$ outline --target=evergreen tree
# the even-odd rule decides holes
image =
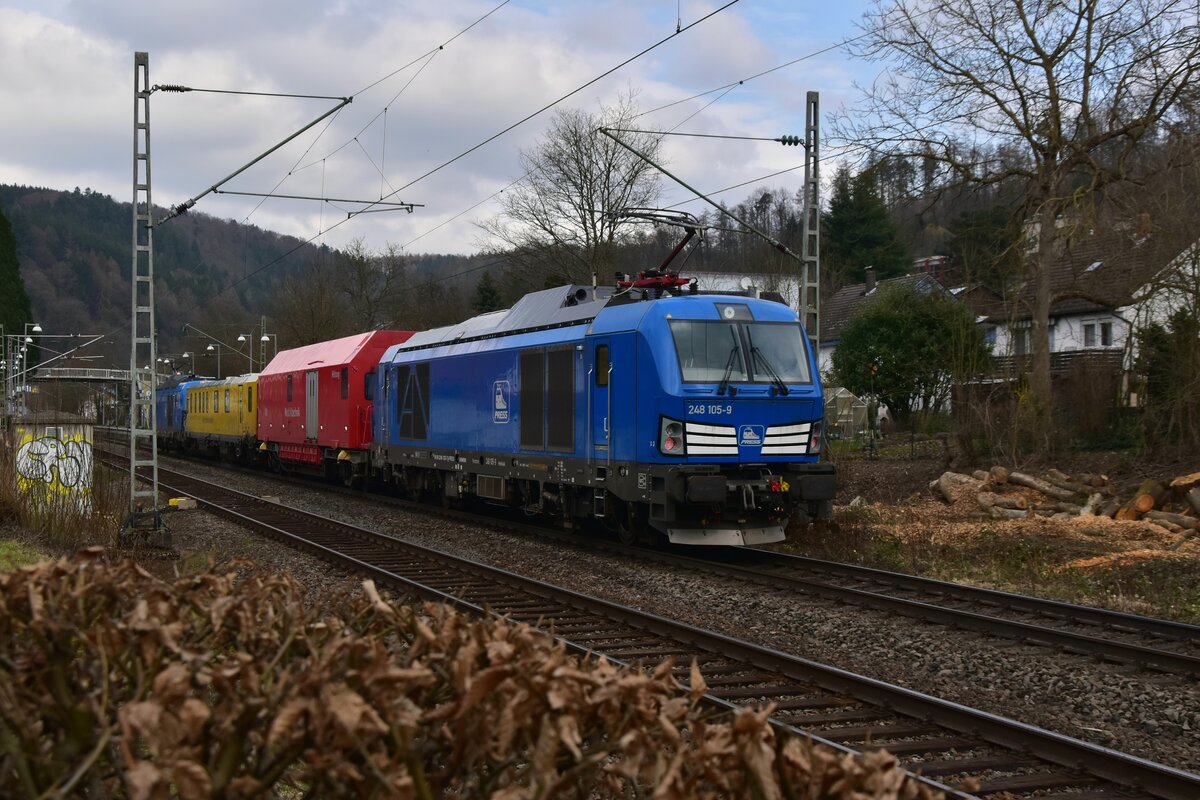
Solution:
[[[31,320],[30,304],[18,266],[15,235],[7,218],[0,210],[0,322],[4,327],[5,334],[10,335],[21,332],[25,323]]]
[[[475,297],[473,304],[474,310],[479,313],[485,313],[502,309],[504,307],[499,290],[490,273],[485,272],[477,283]]]
[[[873,266],[879,279],[905,275],[911,262],[908,250],[902,241],[877,190],[873,173],[868,170],[853,176],[847,167],[840,167],[834,177],[829,209],[823,220],[825,228],[822,244],[822,253],[827,265],[833,289],[861,279],[862,271]]]

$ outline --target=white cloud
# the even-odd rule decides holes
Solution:
[[[133,51],[149,51],[151,83],[338,96],[358,91],[448,39],[496,5],[495,0],[446,0],[440,3],[400,3],[393,0],[278,0],[148,4],[122,0],[51,0],[37,4],[0,0],[0,107],[7,111],[0,133],[0,180],[66,189],[84,185],[126,201],[130,195]],[[265,193],[286,177],[279,192],[354,198],[379,198],[383,166],[385,194],[417,178],[672,32],[678,7],[684,26],[716,8],[716,3],[616,0],[604,4],[514,0],[436,54],[358,95],[319,138],[324,122],[224,187]],[[854,34],[851,10],[836,25],[785,0],[735,5],[566,101],[591,110],[632,86],[648,110],[738,80]],[[151,100],[154,200],[161,205],[177,203],[202,191],[332,106],[331,101],[156,93]],[[412,213],[363,214],[331,231],[326,240],[335,247],[360,236],[373,249],[414,239],[498,190],[519,175],[518,150],[532,146],[550,118],[547,113],[398,193],[397,198],[426,205]],[[687,122],[683,130],[744,135],[803,134],[804,91],[820,90],[825,111],[848,94],[854,67],[833,53],[740,86]],[[802,150],[768,143],[672,138],[665,145],[671,170],[705,192],[801,163]],[[258,226],[307,237],[346,215],[327,205],[272,199],[249,218]],[[489,202],[414,243],[418,251],[471,252],[479,240],[473,221],[494,212]],[[259,203],[258,199],[209,195],[196,209],[240,221]],[[715,97],[711,95],[643,118],[646,127],[672,127]],[[737,203],[754,187],[748,186],[720,198]],[[667,204],[689,196],[669,184]],[[773,183],[799,187],[797,175]]]

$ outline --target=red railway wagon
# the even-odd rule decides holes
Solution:
[[[374,372],[385,349],[410,339],[414,332],[378,330],[279,352],[259,375],[259,408],[257,432],[261,451],[272,468],[321,473],[350,485],[365,474],[371,441]]]

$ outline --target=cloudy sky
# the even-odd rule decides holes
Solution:
[[[354,97],[353,103],[224,186],[227,190],[360,199],[390,198],[424,205],[413,213],[385,212],[346,218],[347,205],[209,194],[196,205],[198,211],[340,246],[360,237],[371,250],[397,244],[410,252],[474,252],[483,240],[476,221],[496,212],[492,196],[519,176],[518,153],[536,144],[553,111],[543,113],[426,177],[421,177],[676,31],[719,9],[721,2],[686,0],[258,0],[147,3],[121,0],[0,0],[0,181],[59,189],[90,188],[126,202],[131,198],[133,51],[149,52],[151,84],[181,84],[197,88]],[[828,5],[797,0],[740,0],[564,101],[562,105],[594,110],[632,89],[637,95],[643,128],[752,136],[803,135],[805,92],[820,91],[823,116],[856,97],[852,83],[872,80],[875,67],[852,61],[833,44],[855,35],[866,0]],[[331,101],[205,93],[155,93],[151,105],[154,202],[159,206],[177,203],[206,189],[331,108]],[[802,165],[802,149],[772,143],[672,137],[664,145],[670,170],[701,191],[713,191]],[[794,191],[802,180],[798,170],[719,195],[734,203],[762,184]],[[797,59],[803,60],[725,91],[715,90]],[[664,206],[691,197],[668,182]],[[698,212],[705,206],[696,201],[682,208]]]

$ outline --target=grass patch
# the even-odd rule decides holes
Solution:
[[[950,539],[900,531],[887,524],[892,512],[860,509],[840,509],[834,531],[810,532],[790,542],[790,549],[798,554],[956,582],[1200,624],[1200,571],[1194,558],[1173,557],[1172,553],[1155,551],[1150,557],[1128,558],[1102,540],[1092,542],[1031,533],[1020,534],[983,524],[975,531],[959,533]]]
[[[43,553],[24,542],[17,540],[0,540],[0,572],[6,572],[48,558],[47,554]]]

